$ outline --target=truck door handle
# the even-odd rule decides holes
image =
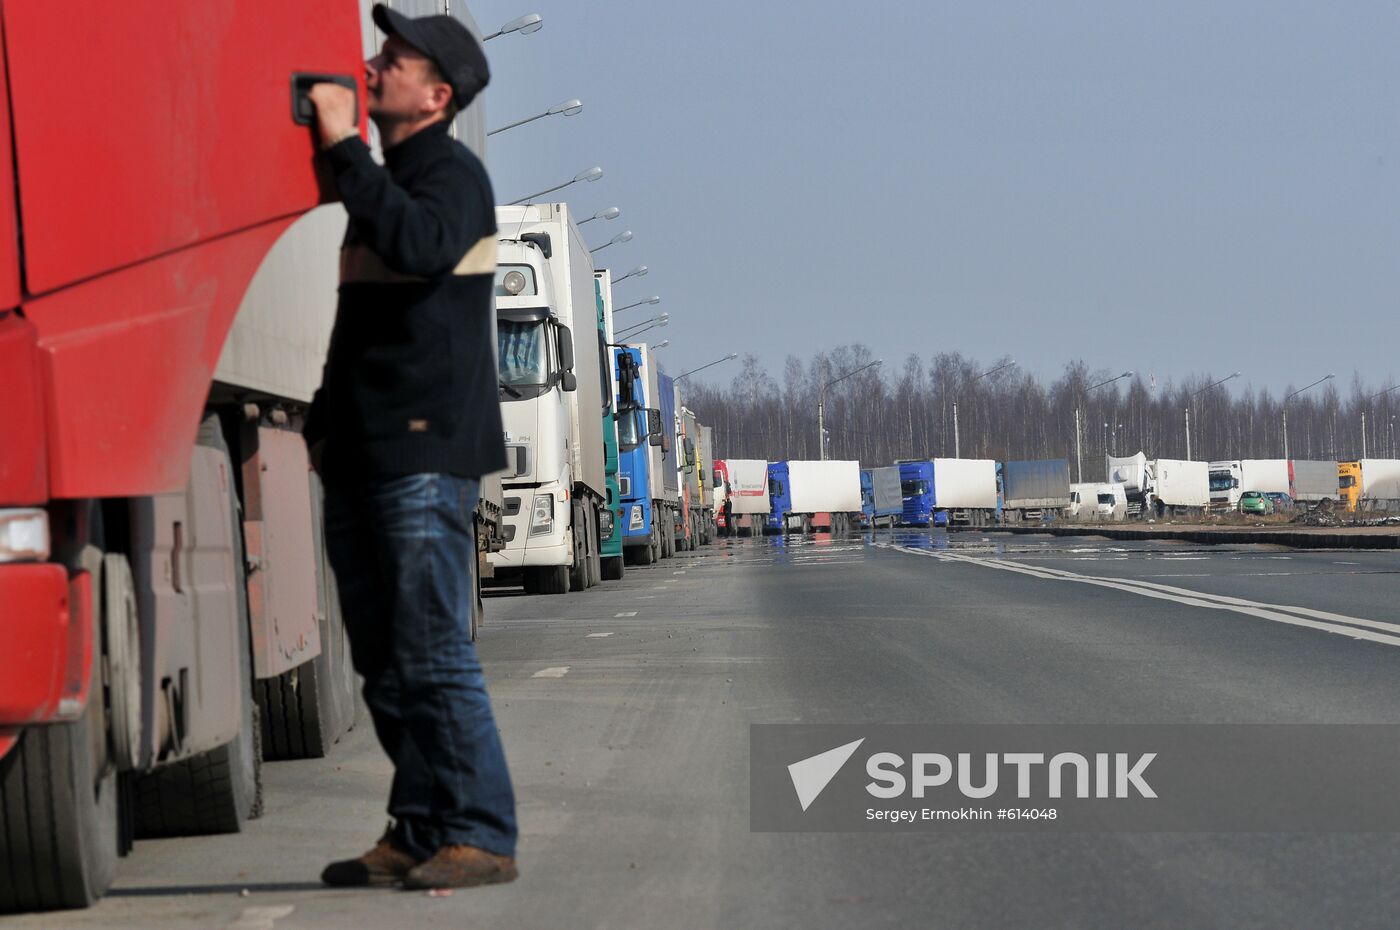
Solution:
[[[309,91],[313,85],[320,83],[333,83],[350,89],[356,93],[356,111],[358,115],[358,94],[356,81],[353,77],[346,75],[301,72],[292,74],[291,83],[292,115],[294,123],[298,125],[312,125],[315,120],[315,108],[308,96]]]

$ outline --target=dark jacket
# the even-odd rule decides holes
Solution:
[[[309,445],[324,439],[322,472],[326,480],[436,472],[474,478],[505,467],[492,323],[496,244],[493,193],[484,167],[474,154],[449,136],[446,122],[425,128],[385,152],[385,167],[375,163],[366,144],[357,136],[335,145],[327,153],[350,222],[342,249],[338,309],[322,383],[313,400],[303,433]]]

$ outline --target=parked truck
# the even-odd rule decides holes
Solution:
[[[902,460],[897,463],[901,475],[902,509],[900,525],[916,527],[930,526],[934,519],[934,464],[932,460]]]
[[[676,444],[677,452],[678,481],[681,487],[677,542],[677,548],[684,551],[693,550],[704,544],[705,484],[700,466],[700,425],[694,413],[678,403]]]
[[[1048,521],[1064,514],[1069,505],[1070,489],[1068,461],[1063,459],[1050,460],[1012,461],[1004,463],[1002,470],[1003,519],[1013,522],[1036,521]]]
[[[1181,515],[1204,511],[1210,500],[1208,463],[1200,461],[1157,459],[1148,464],[1147,477],[1149,484],[1147,495],[1152,507],[1158,517]]]
[[[933,464],[934,488],[934,506],[937,512],[947,515],[944,521],[947,525],[984,526],[997,521],[1000,517],[998,487],[998,463],[992,460],[958,459],[934,459]]]
[[[1390,510],[1400,508],[1400,459],[1362,459],[1338,463],[1338,481],[1340,498],[1348,511],[1369,510]]]
[[[0,912],[83,907],[106,892],[119,857],[137,837],[237,831],[261,809],[260,759],[323,755],[353,720],[354,681],[321,526],[322,495],[299,432],[322,367],[333,321],[344,210],[324,200],[305,90],[329,75],[355,88],[363,115],[363,60],[376,44],[367,1],[303,0],[290,21],[284,4],[255,0],[230,5],[188,0],[147,17],[120,5],[7,3],[3,10],[5,65],[0,81],[0,348],[0,778]],[[81,158],[93,140],[88,122],[59,118],[76,83],[90,112],[117,114],[127,131],[104,135],[102,157]],[[479,103],[457,117],[457,137],[482,154],[484,137]],[[81,196],[75,195],[74,158],[81,160]],[[54,60],[62,60],[67,82],[53,81]]]
[[[625,572],[621,525],[622,509],[619,478],[620,458],[618,439],[617,385],[613,344],[613,302],[610,270],[602,269],[594,273],[598,315],[599,363],[607,382],[601,407],[605,460],[606,503],[600,514],[599,532],[601,580],[622,580]]]
[[[1106,456],[1106,482],[1123,486],[1126,499],[1126,512],[1128,517],[1138,517],[1148,512],[1148,498],[1151,488],[1148,472],[1148,461],[1143,451],[1132,456],[1122,457]]]
[[[1209,462],[1209,510],[1226,512],[1238,510],[1241,495],[1248,491],[1288,494],[1292,496],[1294,491],[1293,464],[1287,459],[1271,460],[1228,460]]]
[[[653,512],[652,475],[653,447],[659,447],[663,441],[660,407],[648,406],[648,379],[645,367],[652,361],[645,347],[616,346],[613,350],[617,392],[619,459],[619,483],[622,506],[622,544],[626,558],[635,564],[650,565],[662,556],[662,530]]]
[[[714,469],[714,488],[713,495],[716,530],[719,536],[730,536],[734,535],[730,501],[731,497],[728,467],[726,460],[716,459]]]
[[[838,535],[848,532],[858,521],[861,508],[859,462],[827,460],[822,461],[792,460],[769,464],[770,503],[771,508],[767,523],[768,530],[779,532],[799,531],[803,533],[826,532]]]
[[[726,459],[725,463],[730,491],[729,498],[730,514],[734,524],[731,528],[734,535],[760,535],[771,509],[768,479],[768,461],[762,460]]]
[[[649,361],[648,385],[650,396],[655,398],[659,408],[663,430],[661,444],[651,447],[653,510],[659,520],[662,540],[661,558],[673,558],[677,551],[677,539],[682,530],[681,491],[679,466],[678,429],[675,386],[673,379],[661,370],[649,347],[643,346],[644,357]]]
[[[1339,498],[1339,480],[1338,463],[1332,461],[1312,460],[1292,460],[1292,487],[1288,493],[1296,501],[1307,504],[1316,504],[1326,500],[1334,500]]]
[[[902,485],[899,466],[887,466],[870,469],[862,469],[860,473],[862,508],[860,524],[868,528],[892,527],[899,521],[903,508]]]
[[[503,478],[506,527],[504,548],[490,556],[497,575],[520,577],[527,592],[553,594],[585,589],[601,579],[600,526],[608,506],[603,418],[599,412],[613,388],[598,346],[597,295],[591,256],[566,203],[498,207],[499,251],[497,314],[502,409],[510,468]]]
[[[699,427],[699,466],[702,478],[702,544],[712,543],[716,535],[716,515],[723,501],[721,496],[717,501],[717,494],[722,495],[724,490],[718,486],[722,480],[718,472],[714,455],[714,443],[713,428],[702,423]]]

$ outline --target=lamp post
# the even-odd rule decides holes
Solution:
[[[596,181],[604,175],[601,167],[595,166],[581,172],[570,180],[546,189],[510,202],[510,205],[519,205],[536,198],[562,189],[572,184],[584,181],[589,182]]]
[[[613,285],[615,286],[622,281],[630,277],[638,277],[645,276],[649,271],[648,265],[640,265],[627,273],[613,280]]]
[[[594,248],[590,249],[590,253],[595,253],[613,244],[625,243],[631,240],[635,236],[631,230],[625,230],[615,236],[608,242]]]
[[[1082,446],[1080,425],[1081,421],[1081,410],[1078,404],[1075,409],[1076,470],[1078,482],[1082,482]],[[1090,386],[1081,392],[1081,404],[1084,396],[1090,391],[1132,376],[1135,372],[1128,370],[1114,377]]]
[[[859,373],[882,364],[883,359],[878,359],[826,383],[821,388],[819,394],[818,416],[819,436],[819,459],[826,460],[826,442],[824,424],[824,402],[825,394],[828,388]]]
[[[1366,405],[1375,398],[1391,392],[1400,389],[1400,383],[1391,387],[1375,393],[1364,398],[1362,402],[1361,417],[1361,458],[1367,458],[1367,441],[1366,426],[1367,410]]]
[[[1290,460],[1288,434],[1287,406],[1290,399],[1306,391],[1335,377],[1335,373],[1330,373],[1325,376],[1285,396],[1282,405],[1283,449],[1283,459]]]
[[[487,132],[488,137],[546,117],[556,115],[574,116],[583,111],[583,103],[577,99],[571,99],[555,105],[543,112],[508,124]]]
[[[669,313],[661,313],[659,315],[626,328],[623,332],[618,333],[616,337],[620,340],[631,338],[642,331],[657,326],[665,326],[669,321]]]
[[[657,295],[651,295],[651,296],[619,308],[615,308],[613,312],[614,314],[643,305],[653,305],[659,303],[661,298]]]
[[[651,346],[651,349],[654,351],[662,349],[668,347],[670,343],[669,339],[668,339],[661,342]]]
[[[701,370],[729,361],[736,359],[739,355],[731,352],[725,356],[706,364],[690,370],[676,376],[673,381],[678,382]]]
[[[595,220],[609,220],[617,218],[621,212],[620,208],[614,206],[598,211],[592,216],[579,221],[578,225],[582,225]]]
[[[955,447],[955,453],[954,458],[960,458],[960,443],[959,428],[958,399],[956,396],[952,405]],[[967,387],[982,378],[1014,366],[1017,364],[1015,360],[1011,360],[1001,366],[982,372],[969,379]]]
[[[1242,372],[1236,371],[1230,375],[1211,384],[1189,395],[1185,409],[1186,460],[1191,460],[1191,440],[1190,407],[1195,397],[1215,387],[1240,376]]]
[[[540,30],[543,25],[543,17],[535,12],[520,17],[505,24],[497,31],[482,38],[483,43],[507,34],[516,33],[523,35],[529,35]]]

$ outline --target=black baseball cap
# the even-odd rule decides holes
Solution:
[[[454,102],[459,109],[464,109],[489,82],[489,68],[480,44],[461,21],[449,15],[439,15],[411,18],[380,3],[376,3],[372,12],[374,22],[386,35],[397,36],[432,60],[454,92]]]

